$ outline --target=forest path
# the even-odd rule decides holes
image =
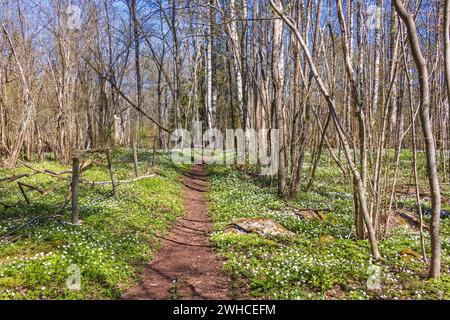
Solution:
[[[194,165],[189,173],[184,176],[183,181],[184,186],[186,214],[177,221],[168,235],[163,238],[163,244],[155,259],[144,269],[140,285],[131,289],[122,296],[123,299],[152,300],[184,299],[191,300],[207,300],[214,299],[219,300],[230,299],[230,281],[221,271],[223,263],[218,254],[214,252],[209,240],[209,234],[212,228],[212,223],[208,214],[207,203],[204,195],[209,186],[203,165]]]

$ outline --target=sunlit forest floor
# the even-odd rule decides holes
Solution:
[[[139,171],[141,175],[154,171],[158,174],[153,178],[141,180],[136,182],[120,184],[115,198],[111,197],[111,185],[92,186],[80,184],[80,217],[83,225],[74,227],[70,223],[70,203],[60,215],[54,215],[66,197],[69,189],[70,182],[43,175],[36,175],[19,181],[38,187],[43,190],[52,190],[47,196],[40,196],[38,192],[29,193],[31,205],[27,205],[18,188],[17,183],[0,183],[0,202],[7,204],[18,204],[7,209],[0,205],[0,237],[9,233],[19,227],[12,238],[0,240],[0,299],[114,299],[139,280],[138,275],[146,263],[152,259],[159,247],[159,242],[155,235],[165,234],[173,221],[184,212],[182,186],[177,180],[183,169],[173,166],[168,156],[159,155],[156,169],[150,166],[150,153],[140,152]],[[133,178],[132,152],[116,149],[114,157],[118,179],[123,180]],[[92,160],[96,162],[93,167],[82,174],[82,178],[91,181],[101,181],[110,180],[108,169],[103,155],[96,155]],[[81,274],[81,291],[69,290],[66,284],[74,272],[73,265],[79,266]],[[33,164],[34,168],[49,169],[55,172],[71,168],[59,165],[52,161]],[[22,166],[17,169],[0,169],[0,178],[32,171]]]
[[[355,241],[352,208],[352,188],[332,160],[325,154],[317,173],[317,181],[309,193],[301,192],[295,200],[281,201],[269,186],[267,179],[259,175],[257,168],[251,166],[236,168],[216,165],[207,167],[212,188],[207,196],[215,230],[210,239],[225,260],[224,272],[232,278],[234,298],[303,299],[450,299],[450,218],[442,219],[443,276],[438,280],[426,280],[427,267],[420,257],[421,250],[418,229],[395,214],[386,238],[379,243],[383,259],[376,264],[381,267],[380,280],[381,290],[368,290],[367,281],[371,273],[370,252],[367,241]],[[68,193],[70,174],[63,174],[60,179],[42,174],[21,178],[21,182],[40,188],[44,195],[34,190],[27,193],[31,204],[27,204],[16,183],[0,182],[0,293],[0,299],[115,299],[138,282],[140,273],[145,265],[154,258],[160,247],[158,236],[167,233],[174,221],[184,213],[182,185],[178,179],[188,170],[187,166],[175,166],[168,155],[158,154],[156,167],[151,166],[151,152],[140,151],[139,156],[139,175],[155,173],[154,177],[130,183],[120,183],[115,198],[111,197],[111,185],[92,186],[81,183],[80,206],[81,226],[71,226],[70,221],[70,204],[57,214]],[[232,226],[241,223],[243,218],[252,221],[272,220],[281,225],[286,233],[275,237],[256,233],[237,232]],[[114,160],[119,181],[133,178],[132,153],[128,150],[115,150]],[[92,155],[93,166],[81,174],[82,178],[91,181],[105,181],[110,179],[104,155]],[[411,185],[411,153],[403,152],[398,177],[398,189]],[[414,193],[397,193],[394,209],[415,214]],[[74,265],[81,268],[81,291],[69,290],[66,283],[70,278]],[[54,172],[71,169],[49,159],[41,163],[30,163],[34,169],[48,169]],[[428,189],[423,154],[419,155],[419,168],[421,191],[426,193]],[[28,167],[20,166],[14,169],[0,169],[0,178],[32,172]],[[330,210],[316,217],[300,217],[298,209],[325,208]],[[443,183],[443,210],[450,210],[450,186]],[[430,204],[425,194],[424,208],[426,214]],[[307,181],[309,164],[306,160],[304,176]],[[427,248],[429,248],[429,238],[425,229]]]
[[[382,260],[376,263],[380,267],[379,290],[368,290],[367,282],[374,269],[370,265],[370,249],[367,241],[355,241],[352,207],[352,187],[346,184],[341,172],[330,158],[324,157],[317,175],[317,182],[311,192],[299,194],[297,199],[287,202],[281,201],[270,189],[267,182],[256,174],[256,168],[247,167],[238,172],[229,167],[218,166],[210,167],[212,190],[209,195],[211,211],[216,228],[213,240],[227,260],[225,269],[232,278],[237,291],[258,298],[281,299],[450,299],[450,218],[442,219],[442,230],[443,274],[440,280],[427,280],[427,266],[421,259],[421,247],[418,229],[394,214],[390,220],[394,220],[386,238],[380,242]],[[237,222],[242,224],[243,219],[262,221],[269,218],[293,233],[282,234],[268,237],[261,233],[230,232],[230,223]],[[405,151],[402,155],[398,182],[399,188],[411,182],[411,154]],[[415,197],[413,193],[397,195],[397,209],[414,214]],[[327,208],[332,209],[320,218],[299,218],[298,208]],[[448,184],[443,184],[444,210],[450,210],[450,189]],[[420,155],[421,190],[427,190],[426,184],[424,158]],[[425,213],[430,206],[429,199],[423,203]],[[429,248],[429,236],[425,229],[427,247]],[[428,225],[429,216],[424,217]]]

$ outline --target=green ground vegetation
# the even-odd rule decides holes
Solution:
[[[18,180],[49,192],[45,197],[34,191],[26,193],[32,202],[29,206],[19,191],[17,183],[0,183],[0,201],[13,207],[0,206],[0,255],[0,299],[115,299],[138,280],[138,275],[144,264],[151,260],[159,248],[160,242],[155,235],[165,234],[174,220],[184,212],[182,186],[177,180],[184,168],[173,166],[168,155],[158,154],[156,168],[151,168],[151,152],[139,151],[139,174],[143,175],[154,172],[154,177],[133,182],[119,184],[116,197],[111,197],[111,185],[90,186],[81,183],[80,194],[80,226],[70,225],[70,203],[59,215],[55,215],[68,193],[70,174],[61,175],[65,180],[40,174]],[[110,181],[106,158],[102,153],[89,156],[94,163],[90,169],[82,173],[82,178],[91,181]],[[118,180],[125,180],[133,178],[132,154],[129,150],[119,149],[113,151]],[[30,163],[36,169],[47,169],[55,172],[70,169],[70,166],[62,166],[51,160],[40,163]],[[0,178],[32,171],[22,165],[13,169],[0,169]],[[72,281],[75,268],[80,268],[81,290],[70,290],[66,283]]]
[[[267,180],[257,175],[257,168],[249,166],[239,171],[232,168],[218,165],[209,167],[213,187],[209,194],[211,214],[215,224],[215,230],[212,240],[226,260],[225,270],[232,278],[236,292],[244,292],[251,297],[275,299],[450,299],[450,219],[442,219],[442,230],[443,274],[439,280],[427,280],[427,265],[420,258],[421,247],[417,228],[402,223],[389,230],[389,236],[380,242],[381,260],[376,263],[381,272],[381,290],[368,290],[367,282],[375,270],[370,260],[370,249],[367,241],[354,241],[351,186],[346,184],[342,174],[334,163],[325,155],[317,172],[317,182],[311,192],[301,192],[296,199],[287,202],[280,200],[268,186]],[[242,218],[269,218],[279,223],[295,234],[277,239],[264,237],[258,234],[229,232],[228,224]],[[325,219],[300,219],[295,212],[295,208],[331,208],[331,212],[325,214]],[[403,152],[401,158],[399,185],[411,184],[411,153]],[[426,190],[424,156],[420,155],[419,173],[422,190]],[[414,204],[414,195],[405,195],[397,199],[398,205],[408,208],[408,204]],[[448,198],[450,189],[448,184],[443,184],[443,195]],[[428,207],[430,202],[424,201],[424,208]],[[429,238],[426,234],[427,249],[429,247]],[[449,209],[448,204],[444,202],[444,209]]]

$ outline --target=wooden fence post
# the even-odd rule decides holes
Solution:
[[[80,165],[80,161],[78,157],[74,156],[73,158],[72,173],[72,182],[71,186],[72,196],[72,224],[74,225],[78,225],[79,223],[79,210],[78,206],[79,190],[79,183]]]
[[[134,172],[136,177],[139,177],[138,160],[138,148],[136,140],[135,140],[133,136],[132,143],[133,158]]]
[[[154,167],[156,164],[156,157],[157,145],[158,137],[156,136],[155,135],[153,145],[153,149],[152,166]]]
[[[115,197],[116,195],[117,177],[116,179],[115,169],[113,161],[113,156],[112,151],[110,148],[106,148],[106,153],[108,164],[110,174],[112,189],[112,196]]]

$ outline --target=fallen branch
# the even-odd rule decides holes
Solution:
[[[291,205],[286,202],[285,203],[286,207],[293,210],[294,214],[302,218],[306,218],[300,213],[303,212],[312,212],[317,215],[320,220],[324,220],[327,218],[321,213],[324,212],[330,212],[333,210],[330,208],[299,208]]]
[[[23,185],[31,188],[34,189],[40,193],[39,196],[30,199],[31,201],[35,201],[49,194],[54,192],[55,190],[60,188],[61,187],[55,188],[53,188],[45,191],[32,186],[25,184],[21,183],[19,183]],[[12,205],[6,204],[2,202],[0,202],[0,206],[1,205],[7,209],[13,208],[13,207],[17,205],[18,204]]]
[[[6,209],[12,208],[14,206],[6,204],[2,202],[0,202],[0,205],[4,206]]]
[[[63,204],[58,207],[54,214],[47,215],[43,214],[33,218],[25,222],[21,225],[17,227],[5,234],[0,237],[0,239],[6,240],[11,239],[11,236],[15,235],[16,232],[34,223],[35,222],[48,219],[60,218],[62,212],[70,201],[71,197],[71,192],[70,189],[67,195]]]
[[[231,230],[229,229],[236,230],[245,234],[253,234],[258,235],[264,238],[272,241],[278,245],[282,246],[283,247],[287,247],[287,245],[285,244],[276,237],[265,233],[255,229],[256,230],[251,230],[247,229],[236,223],[232,222],[225,226],[224,231]]]
[[[27,177],[29,177],[38,174],[37,172],[30,172],[32,173],[21,174],[8,177],[2,178],[1,177],[0,182],[13,182],[22,178]]]
[[[15,228],[9,232],[3,235],[0,239],[7,240],[18,231],[32,224],[37,221],[47,219],[53,217],[52,215],[41,215],[36,217],[35,217],[25,222],[21,225]]]
[[[235,223],[229,223],[226,227],[225,225],[224,231],[231,229],[235,229],[244,233],[248,234],[252,233],[252,231],[245,228]]]
[[[24,238],[30,237],[27,235],[12,235],[10,236],[5,236],[4,239],[5,240],[9,242],[15,242]]]
[[[420,227],[420,220],[412,215],[404,211],[400,211],[399,210],[398,215],[411,225],[418,228]],[[427,230],[429,230],[429,226],[425,224],[423,224],[422,227]]]
[[[71,173],[72,172],[68,170],[55,173],[47,169],[41,170],[42,169],[37,169],[24,162],[20,160],[18,160],[18,162],[35,172],[38,173],[51,176],[58,179],[66,181],[69,179],[62,177],[60,177],[60,175],[65,174]]]
[[[18,177],[16,180],[24,177],[28,177],[37,174],[42,174],[51,176],[60,180],[68,181],[71,179],[66,177],[62,177],[60,176],[66,174],[70,174],[73,172],[70,170],[65,170],[57,172],[54,172],[48,169],[39,169],[35,168],[28,164],[20,160],[17,161],[34,172],[33,173],[23,174],[25,175],[15,176]],[[82,172],[88,170],[92,165],[92,161],[89,160],[82,164],[80,168],[80,172]],[[9,178],[4,178],[5,180]],[[1,180],[0,180],[1,183],[3,181]]]
[[[330,212],[333,210],[330,208],[294,208],[298,211],[306,211],[323,212]]]
[[[41,189],[37,187],[21,182],[17,182],[18,185],[24,187],[26,187],[34,191],[36,191],[40,193],[41,195],[45,193],[46,192]]]
[[[136,178],[129,180],[121,180],[117,181],[117,184],[121,184],[132,183],[141,180],[154,177],[157,175],[155,174],[149,174],[151,175],[147,175]],[[84,179],[80,179],[80,183],[87,184],[92,186],[103,185],[107,185],[112,183],[112,181],[91,181]]]

